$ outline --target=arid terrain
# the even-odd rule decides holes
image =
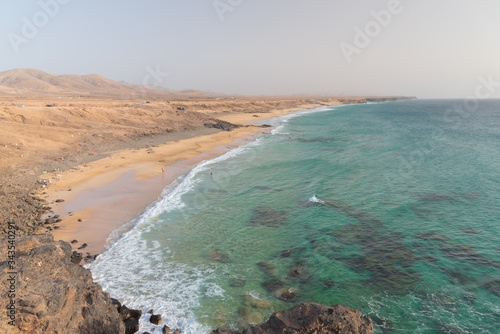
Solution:
[[[61,220],[52,210],[59,200],[49,197],[49,193],[60,192],[69,193],[72,187],[97,176],[115,170],[118,174],[140,163],[146,180],[160,174],[165,167],[176,162],[187,161],[222,146],[234,145],[233,140],[257,133],[266,125],[266,118],[279,116],[291,111],[343,103],[363,103],[373,101],[391,101],[398,98],[267,97],[246,97],[212,96],[191,91],[177,94],[167,91],[161,96],[151,90],[123,85],[104,78],[73,76],[57,76],[34,70],[16,70],[6,75],[0,72],[0,94],[13,95],[0,97],[0,232],[2,244],[6,244],[8,235],[15,235],[16,254],[15,258],[16,281],[9,286],[17,288],[15,298],[4,298],[9,292],[8,284],[2,285],[2,304],[13,302],[16,308],[15,326],[6,325],[9,319],[2,312],[0,329],[10,333],[40,333],[73,331],[123,333],[122,319],[130,332],[137,326],[138,316],[124,315],[120,318],[111,305],[111,300],[91,278],[89,272],[78,265],[82,259],[82,254],[75,251],[75,246],[44,233],[60,229]],[[1,278],[3,283],[9,276],[6,247],[0,251]],[[76,215],[67,219],[67,233],[82,220]],[[100,97],[99,90],[110,96]],[[43,218],[44,213],[52,212],[48,218]],[[138,98],[137,91],[144,94]]]
[[[240,98],[222,97],[217,98],[149,99],[122,99],[82,97],[5,97],[0,99],[0,148],[1,152],[0,167],[0,194],[7,197],[0,206],[3,220],[17,218],[32,223],[34,217],[28,206],[24,211],[17,208],[19,198],[24,198],[26,194],[41,186],[37,181],[43,180],[43,173],[66,170],[108,156],[114,152],[156,146],[162,143],[204,135],[234,128],[230,123],[241,123],[241,114],[248,118],[257,119],[278,110],[284,111],[337,103],[333,98],[282,98],[274,97],[260,98],[244,97]],[[249,125],[246,121],[239,125]],[[22,206],[26,206],[26,202],[22,201]]]

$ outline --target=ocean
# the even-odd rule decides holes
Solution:
[[[477,106],[466,105],[460,100],[416,100],[326,107],[298,112],[272,120],[273,130],[249,143],[213,160],[203,162],[165,189],[158,201],[151,204],[128,231],[90,266],[94,278],[105,290],[128,306],[163,315],[163,323],[184,333],[207,333],[218,327],[242,328],[263,322],[274,312],[304,302],[339,304],[359,310],[373,319],[375,333],[497,333],[500,322],[500,100],[481,100]],[[141,320],[141,331],[161,334],[161,326],[150,325],[147,314]]]

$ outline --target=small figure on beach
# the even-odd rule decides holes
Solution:
[[[165,172],[165,171],[163,167],[161,169],[163,175]]]

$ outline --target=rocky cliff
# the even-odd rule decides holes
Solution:
[[[125,329],[118,312],[112,304],[110,297],[104,293],[99,285],[93,282],[90,271],[71,262],[71,246],[67,243],[61,241],[55,242],[52,235],[46,234],[18,237],[15,243],[16,253],[14,258],[9,259],[8,246],[0,248],[0,300],[2,312],[0,312],[0,333],[27,333],[31,334],[46,333],[70,334],[74,333],[101,334],[125,333]],[[8,245],[8,238],[1,240],[1,245]],[[9,261],[14,259],[15,263]]]
[[[311,333],[320,334],[329,334],[333,333],[342,334],[369,334],[373,332],[373,325],[371,319],[367,316],[361,316],[361,312],[339,305],[327,306],[314,303],[304,303],[287,310],[275,312],[268,321],[259,326],[250,327],[241,332],[228,329],[218,329],[212,332],[212,334],[281,334],[285,333],[290,334],[307,334]]]

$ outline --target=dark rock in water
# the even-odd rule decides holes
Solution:
[[[64,202],[64,199],[56,199],[55,202],[58,203]]]
[[[443,234],[433,231],[421,231],[416,234],[416,237],[419,239],[429,241],[433,241],[446,242],[448,241],[448,237]]]
[[[480,231],[474,228],[465,228],[459,231],[463,232],[461,233],[472,234],[479,234],[480,232]]]
[[[212,333],[210,334],[244,334],[242,333],[249,334],[253,334],[256,332],[250,331],[249,331],[250,329],[247,330],[243,332],[238,331],[229,329],[219,329],[212,331]],[[264,332],[259,332],[262,333],[264,334]],[[252,327],[250,328],[254,328],[256,327]]]
[[[161,315],[152,315],[150,318],[150,322],[156,325],[160,325],[162,321],[162,319]]]
[[[293,278],[297,278],[301,276],[302,270],[299,266],[293,265],[292,265],[288,273],[288,277]]]
[[[475,287],[478,283],[476,279],[468,276],[467,275],[462,273],[458,270],[444,267],[441,267],[440,270],[445,273],[447,274],[447,280],[451,283],[455,285],[457,283],[466,288],[471,288]],[[462,269],[467,272],[471,269],[468,268],[464,268]]]
[[[264,262],[260,262],[256,264],[266,277],[270,277],[276,275],[278,271],[277,270],[272,264]]]
[[[71,241],[71,244],[74,244],[78,242],[75,238],[74,240]]]
[[[91,255],[87,253],[88,254],[85,258],[85,263],[89,263],[93,262],[97,257],[98,255],[99,254]]]
[[[123,321],[130,318],[139,318],[142,316],[142,312],[141,310],[137,310],[129,309],[127,306],[123,305],[118,310],[121,317]]]
[[[413,195],[417,196],[421,202],[428,203],[440,202],[444,201],[459,202],[463,202],[461,201],[448,195],[443,194],[427,193],[413,193]]]
[[[139,329],[139,320],[142,314],[142,310],[136,310],[130,309],[124,305],[119,308],[119,313],[123,322],[125,326],[125,333],[128,334],[136,333]]]
[[[286,289],[286,290],[280,293],[279,295],[279,299],[283,301],[291,303],[296,301],[298,297],[298,296],[296,292],[290,289]]]
[[[174,332],[174,334],[179,334],[182,332],[178,329],[177,328]]]
[[[360,223],[367,224],[371,224],[379,227],[383,225],[382,222],[376,219],[370,214],[361,210],[360,210],[340,201],[332,199],[325,199],[322,204],[343,213],[348,216],[352,218],[357,219]]]
[[[129,318],[124,321],[125,329],[125,334],[131,334],[136,333],[139,329],[139,319],[137,318]]]
[[[332,142],[341,141],[341,140],[331,137],[323,137],[323,138],[305,139],[300,138],[295,141],[306,143],[324,142]]]
[[[124,325],[109,296],[103,292],[101,287],[93,281],[90,271],[71,262],[72,249],[69,243],[59,241],[55,242],[51,234],[42,235],[18,236],[16,242],[17,246],[16,259],[16,303],[18,303],[15,326],[11,326],[5,321],[0,322],[0,333],[101,333],[120,334],[124,332]],[[7,259],[7,251],[3,252],[3,246],[0,250],[0,282],[7,282],[9,269]],[[8,284],[0,284],[0,295],[7,296]],[[7,239],[1,239],[0,244],[7,245]]]
[[[251,188],[261,190],[268,191],[284,191],[281,189],[274,188],[263,186],[255,186]]]
[[[493,280],[484,284],[483,283],[483,287],[489,291],[491,293],[499,297],[500,297],[500,279],[495,279],[497,280]]]
[[[280,256],[284,258],[286,258],[290,257],[291,253],[291,251],[289,250],[285,250],[283,251],[282,251]]]
[[[423,255],[422,258],[428,262],[433,263],[437,262],[438,261],[437,257],[431,255],[425,254],[427,255]]]
[[[168,334],[172,332],[172,330],[166,325],[162,328],[162,332],[165,334]]]
[[[140,318],[142,315],[142,311],[140,310],[130,310],[129,316],[133,318]]]
[[[324,151],[328,151],[339,152],[343,152],[346,150],[340,149],[335,149],[327,148],[323,148],[319,150]]]
[[[314,303],[304,303],[284,311],[274,312],[268,321],[259,326],[251,327],[241,331],[242,332],[229,329],[218,329],[213,331],[212,334],[281,334],[285,333],[306,334],[330,334],[334,333],[345,334],[369,334],[373,333],[373,324],[371,320],[368,316],[361,316],[361,312],[339,305],[327,306]]]
[[[394,326],[392,322],[389,319],[381,317],[375,316],[374,316],[372,320],[381,328],[383,332],[388,331],[392,331]]]
[[[335,284],[333,280],[329,279],[328,279],[326,280],[325,280],[322,282],[324,286],[325,285],[327,287],[331,287],[335,286]]]
[[[442,324],[437,328],[436,329],[436,333],[458,334],[464,334],[471,333],[468,331],[466,332],[461,329],[450,324]]]
[[[475,302],[477,298],[473,295],[471,294],[467,294],[463,296],[462,299],[463,300],[469,303],[473,303]]]
[[[471,201],[475,201],[481,198],[483,196],[480,193],[476,192],[469,192],[467,193],[463,193],[462,196]]]
[[[453,259],[459,261],[466,261],[470,263],[484,267],[489,267],[500,268],[500,262],[496,260],[489,259],[480,254],[476,252],[472,246],[468,245],[464,245],[454,244],[456,245],[445,244],[440,247],[441,251],[448,256]]]
[[[210,251],[208,255],[210,256],[209,257],[218,262],[225,263],[231,262],[230,261],[229,256],[225,255],[227,254],[222,253],[222,251],[218,249],[217,249]]]
[[[85,243],[84,243],[79,247],[77,248],[79,249],[83,249],[87,247],[88,245]]]
[[[241,287],[245,286],[247,280],[239,278],[234,278],[236,279],[232,279],[229,284],[232,287]]]
[[[251,225],[258,225],[272,227],[280,227],[287,219],[286,213],[281,211],[277,211],[272,208],[268,206],[259,206],[253,211],[253,215],[249,223]]]
[[[307,201],[301,201],[296,204],[301,207],[306,207],[321,206],[321,204],[320,203],[316,203]]]
[[[268,291],[270,292],[274,292],[284,286],[284,283],[281,281],[277,279],[273,279],[263,283],[264,288]]]

